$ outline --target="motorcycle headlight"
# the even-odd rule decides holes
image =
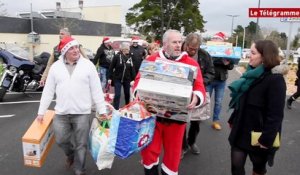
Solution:
[[[17,68],[13,66],[10,66],[9,69],[10,72],[14,74],[17,73]]]
[[[19,72],[19,75],[23,75],[24,73],[23,69],[22,71],[21,69]]]

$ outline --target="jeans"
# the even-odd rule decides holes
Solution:
[[[215,80],[208,85],[207,84],[206,88],[210,95],[211,98],[212,96],[213,89],[215,91],[215,95],[214,97],[215,101],[214,104],[213,117],[213,121],[217,121],[221,119],[220,118],[219,116],[221,111],[222,106],[222,102],[224,94],[225,89],[226,81]]]
[[[62,148],[66,156],[70,159],[74,159],[74,170],[77,172],[84,172],[85,170],[85,165],[87,145],[88,141],[89,129],[89,118],[90,114],[71,114],[67,115],[56,115],[53,121],[53,128],[56,142],[58,146]],[[74,139],[74,143],[71,142],[71,137],[75,138]]]
[[[130,83],[129,81],[121,82],[121,80],[114,80],[115,94],[113,101],[113,105],[116,110],[120,109],[119,108],[121,93],[121,89],[123,84],[124,95],[125,97],[125,104],[128,104],[130,100]]]
[[[104,67],[99,67],[99,69],[98,69],[101,82],[101,85],[102,89],[105,89],[107,85],[108,77],[108,75],[109,69]]]

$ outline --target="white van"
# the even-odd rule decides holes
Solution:
[[[298,63],[298,58],[300,58],[300,46],[293,54],[293,63],[297,63],[296,64]]]

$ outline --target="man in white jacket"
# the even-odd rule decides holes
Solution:
[[[70,168],[74,162],[74,170],[76,175],[85,175],[85,163],[89,129],[89,117],[91,113],[91,107],[94,102],[97,110],[101,117],[106,117],[106,108],[98,74],[94,65],[88,59],[84,59],[80,54],[78,42],[70,37],[64,37],[59,44],[59,51],[62,53],[58,60],[51,66],[45,87],[42,95],[37,118],[38,122],[43,122],[43,117],[51,102],[56,93],[55,117],[53,121],[53,126],[56,142],[63,150],[67,157],[66,164],[67,168]],[[71,142],[71,136],[75,138],[74,143]]]

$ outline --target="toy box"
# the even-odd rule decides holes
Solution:
[[[242,56],[242,51],[241,47],[234,47],[227,45],[201,45],[200,47],[205,50],[214,58],[225,58],[231,60],[234,64],[238,64],[239,61]]]
[[[153,80],[149,79],[141,78],[136,89],[140,99],[145,102],[146,106],[151,106],[152,110],[150,112],[154,113],[160,117],[165,117],[176,120],[186,121],[188,112],[186,106],[190,103],[191,99],[192,91],[192,85],[186,85],[178,84],[167,82]]]
[[[41,124],[36,120],[33,121],[33,122],[22,138],[23,151],[24,163],[27,166],[37,167],[41,167],[42,166],[51,147],[54,141],[54,133],[52,127],[52,123],[54,115],[55,117],[55,112],[52,110],[48,110],[45,115],[43,123]]]
[[[148,61],[143,61],[139,70],[140,74],[141,74],[141,78],[150,79],[159,81],[170,82],[178,84],[192,84],[196,71],[187,65],[180,64],[175,62],[171,62],[158,60],[154,62]]]

